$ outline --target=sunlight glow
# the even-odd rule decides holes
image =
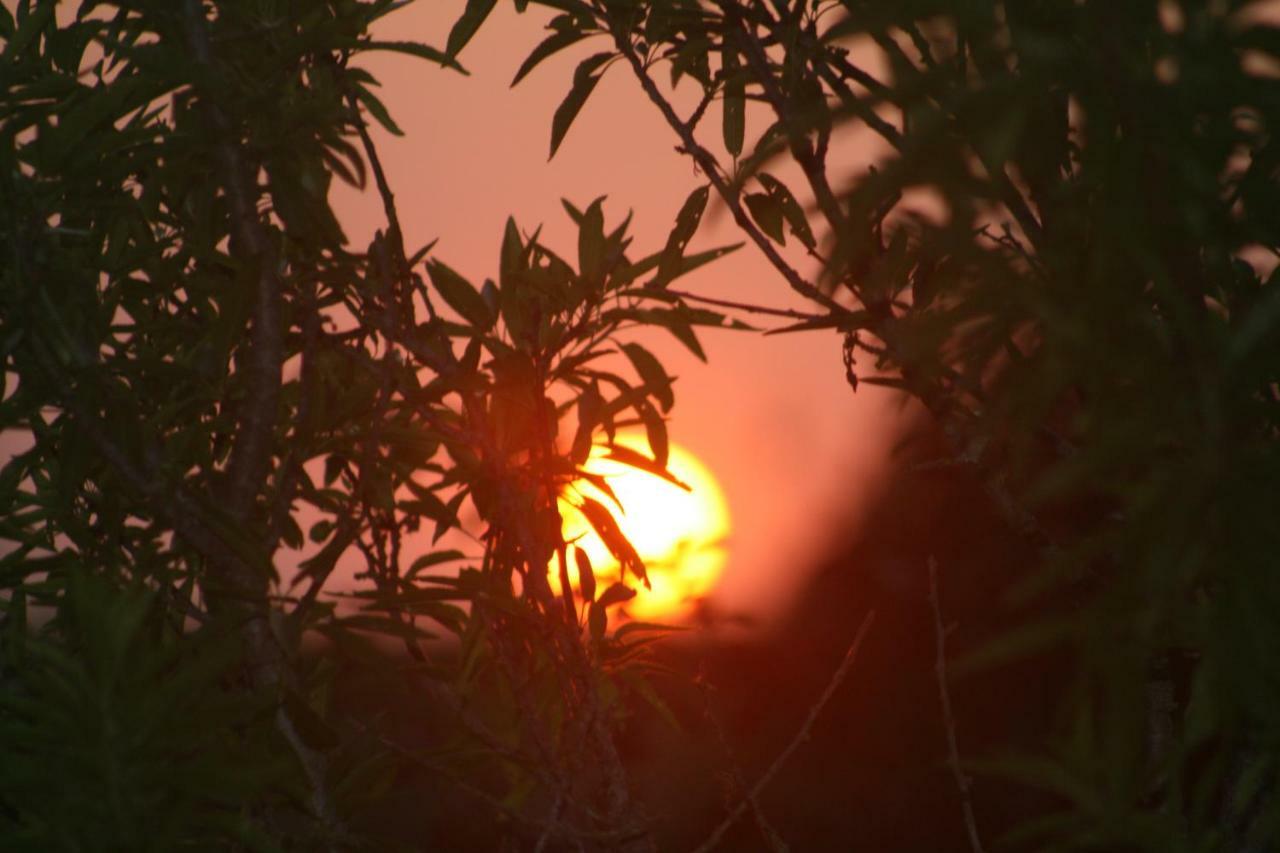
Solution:
[[[631,618],[647,621],[678,622],[688,618],[700,599],[709,594],[721,575],[727,558],[725,543],[730,528],[728,508],[722,492],[712,473],[689,452],[673,444],[670,449],[668,471],[692,488],[688,492],[658,476],[606,458],[607,448],[596,446],[584,469],[605,477],[625,511],[621,513],[610,498],[591,484],[579,480],[561,502],[565,536],[589,556],[600,592],[619,579],[619,564],[572,502],[579,495],[588,496],[609,507],[619,525],[646,565],[652,589],[647,589],[631,576],[626,583],[637,590],[637,596],[623,607]],[[617,443],[649,455],[645,438],[619,435]],[[571,547],[568,562],[571,583],[579,589],[578,575]],[[552,571],[553,585],[558,589],[557,572]]]

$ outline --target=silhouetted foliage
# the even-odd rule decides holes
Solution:
[[[615,737],[631,696],[665,711],[646,679],[649,629],[608,618],[646,574],[607,506],[571,493],[591,448],[631,425],[647,432],[650,456],[614,446],[619,462],[665,472],[671,377],[628,330],[662,327],[700,357],[697,326],[746,328],[669,285],[732,247],[687,254],[713,192],[789,288],[814,306],[780,331],[840,335],[850,387],[885,385],[924,407],[942,435],[942,457],[921,466],[970,474],[1032,559],[1002,590],[996,639],[950,667],[959,677],[1052,650],[1069,658],[1059,719],[1032,750],[953,757],[958,803],[969,809],[966,768],[1044,790],[1048,805],[1004,842],[1030,849],[1267,850],[1280,835],[1275,758],[1280,752],[1280,583],[1275,575],[1280,347],[1274,265],[1280,241],[1272,127],[1280,118],[1279,40],[1260,3],[1086,0],[888,2],[548,0],[550,33],[515,73],[516,84],[545,58],[597,35],[549,122],[553,156],[605,73],[630,74],[702,173],[663,247],[641,258],[599,201],[565,208],[579,234],[570,260],[508,221],[494,279],[477,286],[404,235],[369,125],[400,133],[359,60],[371,50],[402,51],[454,74],[496,0],[468,0],[444,48],[371,37],[370,26],[402,4],[388,0],[281,3],[150,0],[84,3],[71,14],[47,0],[0,9],[2,427],[27,442],[1,469],[0,839],[16,849],[383,849],[395,843],[370,816],[393,795],[395,773],[427,772],[493,813],[507,842],[527,848],[654,849]],[[448,735],[429,750],[330,700],[336,667],[351,664],[447,717]],[[327,200],[333,176],[380,194],[387,222],[362,252],[349,245]],[[597,591],[585,553],[563,539],[559,499],[566,494],[632,577]],[[854,175],[830,166],[831,152],[871,133],[890,153]],[[355,552],[365,561],[352,611],[325,590],[339,560]],[[482,519],[475,550],[423,550],[458,524],[465,503]],[[740,779],[728,822],[749,811],[771,850],[781,843]],[[692,85],[702,96],[690,116],[677,113],[671,88]],[[372,651],[371,636],[403,645],[408,668]],[[422,642],[439,633],[455,636],[457,655],[432,656]],[[800,731],[807,731],[845,672],[842,667]],[[953,730],[944,668],[938,668],[947,727]]]

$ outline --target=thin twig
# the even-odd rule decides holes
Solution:
[[[928,563],[929,577],[929,598],[934,620],[936,647],[935,671],[948,747],[948,762],[960,796],[964,820],[969,842],[973,853],[985,853],[979,834],[971,797],[971,780],[963,771],[958,747],[955,722],[947,683],[945,637],[947,632],[942,619],[937,580],[937,560],[931,556]]]
[[[861,644],[874,622],[875,612],[871,610],[864,619],[842,661],[833,674],[822,694],[810,710],[802,725],[792,740],[729,815],[718,825],[704,842],[694,849],[693,853],[708,853],[718,845],[728,831],[743,815],[750,806],[751,800],[757,800],[792,755],[804,741],[808,740],[816,720],[842,683],[857,657]]]
[[[712,688],[699,676],[698,685],[703,696],[704,706],[704,716],[714,733],[731,782],[734,787],[733,796],[744,796],[751,809],[753,818],[762,837],[770,847],[774,853],[786,853],[789,848],[765,815],[757,799],[747,787],[746,781],[734,756],[723,727],[715,715],[712,705]]]
[[[683,299],[741,311],[748,313],[790,318],[805,321],[813,321],[826,319],[827,315],[803,312],[789,309],[781,309],[702,296],[688,292],[665,288],[664,292],[677,296]]]

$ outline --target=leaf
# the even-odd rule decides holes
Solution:
[[[669,412],[674,404],[674,394],[672,389],[673,379],[669,377],[657,358],[639,344],[629,343],[622,346],[623,352],[630,361],[642,380],[653,392],[653,396],[658,400],[663,412]]]
[[[495,319],[482,295],[464,278],[441,261],[433,260],[427,263],[427,270],[432,282],[446,303],[478,330],[487,331],[492,325]]]
[[[618,561],[624,571],[631,570],[648,588],[649,584],[645,567],[634,547],[622,532],[609,510],[603,505],[591,498],[584,496],[578,508],[598,534],[610,552]]]
[[[675,223],[660,257],[658,274],[654,281],[661,280],[664,284],[674,278],[676,269],[689,242],[696,232],[709,198],[710,184],[695,189],[686,199],[677,215]]]
[[[450,529],[459,525],[457,517],[459,509],[469,493],[465,488],[458,491],[446,504],[447,516],[437,520],[432,541],[433,545]]]
[[[726,148],[736,161],[743,149],[745,130],[745,84],[739,69],[737,51],[726,37],[722,50],[722,70],[725,78],[723,101],[723,137]]]
[[[549,159],[553,158],[568,130],[602,76],[593,73],[602,65],[615,55],[611,52],[602,52],[589,57],[581,62],[575,71],[572,87],[553,115]]]
[[[504,291],[514,285],[513,275],[525,269],[525,247],[516,223],[513,217],[507,217],[500,254],[499,280]]]
[[[443,551],[430,553],[417,558],[412,563],[406,573],[406,578],[412,578],[422,571],[432,566],[438,565],[443,563],[466,559],[465,555],[460,551],[451,549]]]
[[[589,457],[593,433],[598,421],[600,412],[603,407],[603,399],[598,386],[594,382],[582,391],[578,399],[577,406],[578,424],[569,458],[576,464],[582,464]]]
[[[582,548],[575,546],[574,551],[579,580],[579,585],[583,599],[588,602],[594,602],[596,591],[596,580],[589,556]]]
[[[597,603],[593,603],[589,608],[588,619],[590,633],[594,642],[598,644],[603,641],[607,628],[607,614],[604,608]]]
[[[459,64],[454,56],[438,49],[422,43],[407,41],[367,41],[357,43],[359,51],[371,51],[375,50],[397,52],[421,58],[441,65],[469,76],[469,72]]]
[[[645,428],[648,441],[656,464],[665,470],[669,459],[669,440],[665,422],[655,409],[646,402],[636,405],[636,410],[640,416]]]
[[[50,1],[37,4],[37,8],[20,19],[15,33],[0,56],[4,60],[11,63],[35,40],[53,17],[56,5]]]
[[[388,131],[396,136],[404,136],[403,132],[394,121],[384,104],[365,86],[357,84],[354,88],[357,99],[361,102],[372,116]]]
[[[770,238],[781,245],[785,245],[785,235],[783,229],[783,214],[781,206],[774,197],[764,193],[748,193],[744,198],[747,207],[755,221]]]
[[[637,595],[635,590],[621,583],[615,582],[609,586],[596,602],[596,605],[602,609],[631,600]]]
[[[594,200],[582,216],[579,226],[578,252],[579,256],[579,272],[582,279],[596,285],[603,276],[605,260],[605,242],[602,203],[604,197]]]
[[[811,251],[816,245],[815,238],[803,210],[789,189],[780,181],[768,173],[760,172],[755,176],[770,195],[779,205],[783,216],[790,227],[792,234]]]
[[[641,453],[623,445],[612,445],[605,457],[637,469],[656,475],[686,491],[693,491],[690,486],[677,478],[664,466],[658,465],[656,461],[645,456]]]
[[[323,542],[333,533],[335,526],[331,520],[323,519],[313,525],[309,532],[309,537],[312,542],[318,544]]]
[[[681,257],[678,261],[657,274],[649,281],[644,284],[648,289],[661,289],[671,282],[709,263],[742,247],[745,243],[736,243]],[[635,275],[643,274],[642,270]]]
[[[452,27],[447,40],[446,51],[450,57],[456,57],[477,32],[483,23],[496,5],[497,0],[468,0],[467,4],[462,15]]]
[[[617,630],[614,639],[621,640],[634,633],[656,633],[661,634],[681,632],[691,630],[686,626],[680,626],[638,621],[628,623]]]
[[[548,37],[533,50],[521,65],[510,84],[511,88],[515,86],[541,62],[563,49],[583,39],[587,34],[577,30],[566,30],[556,32]]]

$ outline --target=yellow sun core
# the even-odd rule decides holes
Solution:
[[[630,618],[647,621],[678,622],[688,618],[701,599],[711,592],[725,566],[729,516],[724,496],[711,472],[689,452],[672,444],[667,469],[677,479],[690,487],[687,491],[661,477],[608,458],[608,447],[595,447],[583,469],[605,478],[617,501],[586,480],[576,481],[561,502],[565,538],[589,557],[599,590],[620,579],[620,565],[574,503],[587,496],[607,506],[645,565],[651,589],[629,577],[626,582],[638,592],[623,608]],[[642,438],[618,435],[617,443],[649,456],[647,442]],[[568,565],[572,586],[580,589],[575,557],[569,554]]]

